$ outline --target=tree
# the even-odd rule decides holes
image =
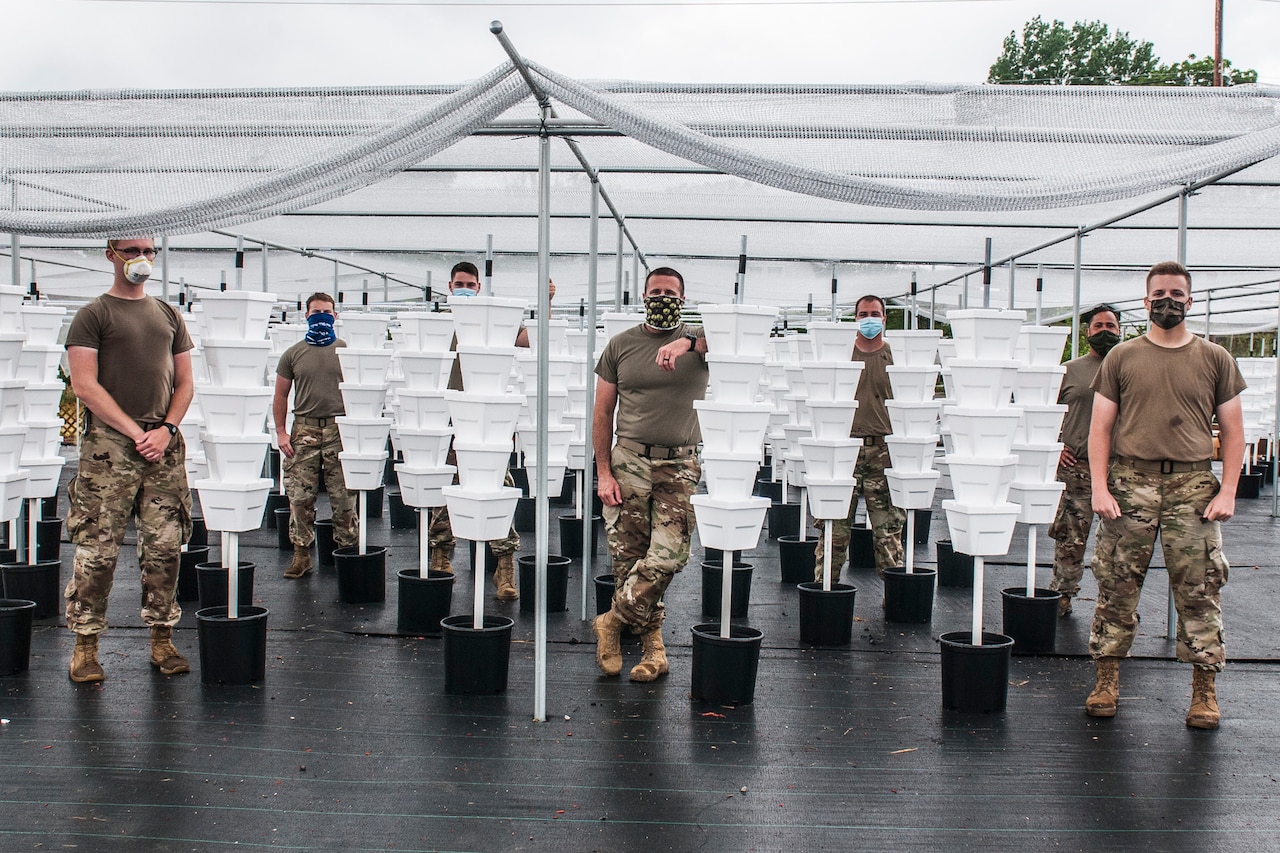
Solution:
[[[1199,59],[1192,53],[1186,60],[1159,68],[1151,81],[1151,85],[1180,86],[1213,86],[1214,62],[1212,56],[1207,56]],[[1244,83],[1256,83],[1258,75],[1256,69],[1238,70],[1233,68],[1230,60],[1223,59],[1222,80],[1224,87]]]

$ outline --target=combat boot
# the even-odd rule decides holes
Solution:
[[[190,672],[189,663],[178,651],[172,643],[172,626],[155,625],[151,627],[150,638],[150,655],[152,665],[158,667],[161,673],[165,675],[171,675]]]
[[[610,676],[620,675],[621,665],[620,637],[625,624],[612,608],[604,613],[597,616],[593,622],[593,629],[597,639],[597,663],[604,674]]]
[[[451,563],[454,549],[445,547],[436,547],[430,554],[429,570],[452,575],[454,571]]]
[[[1186,726],[1201,729],[1217,729],[1220,721],[1220,712],[1216,697],[1215,678],[1215,670],[1196,668],[1193,670],[1192,697],[1190,708],[1186,717]]]
[[[1088,716],[1108,718],[1116,716],[1119,697],[1119,657],[1104,657],[1096,660],[1097,676],[1095,687],[1086,700],[1085,710]]]
[[[1062,594],[1058,601],[1058,614],[1059,618],[1065,618],[1073,613],[1073,606],[1072,599],[1069,595]]]
[[[98,640],[98,634],[85,635],[77,634],[69,669],[69,678],[74,682],[80,683],[91,682],[100,682],[105,680],[105,672],[97,660]]]
[[[653,682],[660,676],[668,673],[669,667],[661,634],[661,627],[646,632],[641,635],[643,646],[643,658],[630,672],[630,680],[634,682]]]
[[[507,554],[498,558],[493,578],[494,585],[497,591],[497,598],[501,601],[512,601],[518,599],[519,595],[514,583],[514,555]]]
[[[282,576],[289,579],[301,578],[311,571],[312,565],[310,554],[310,547],[294,543],[293,560]]]

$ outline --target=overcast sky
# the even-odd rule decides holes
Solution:
[[[528,58],[576,78],[664,80],[683,82],[980,82],[1000,51],[1003,38],[1037,14],[1048,20],[1100,20],[1139,39],[1150,40],[1164,62],[1213,53],[1213,0],[1071,0],[743,0],[739,2],[522,2],[363,0],[4,0],[7,31],[0,57],[0,81],[11,91],[145,86],[149,88],[452,83],[472,79],[502,62],[505,55],[487,28],[492,19],[502,20],[518,49]],[[1262,81],[1280,86],[1280,0],[1225,0],[1225,54],[1237,67],[1256,68]]]

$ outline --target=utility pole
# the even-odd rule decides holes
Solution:
[[[1215,0],[1215,9],[1214,26],[1215,30],[1214,47],[1214,64],[1213,87],[1220,87],[1224,84],[1222,72],[1223,64],[1222,54],[1223,38],[1223,12],[1224,0]]]

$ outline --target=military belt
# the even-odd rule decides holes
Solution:
[[[331,417],[317,418],[313,417],[299,416],[294,417],[295,422],[304,426],[323,428],[327,427],[336,423],[336,417]]]
[[[652,445],[620,437],[616,441],[618,446],[636,453],[643,457],[655,460],[667,460],[683,458],[691,456],[694,451],[694,446],[672,446]]]
[[[1117,463],[1131,467],[1136,470],[1149,473],[1172,474],[1211,471],[1211,460],[1206,459],[1192,462],[1184,462],[1169,460],[1147,460],[1122,457],[1113,457],[1113,463]]]

